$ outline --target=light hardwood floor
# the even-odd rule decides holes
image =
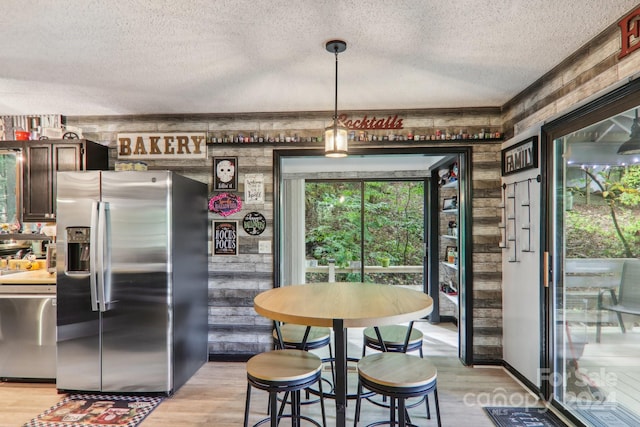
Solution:
[[[443,426],[492,427],[492,423],[482,410],[482,406],[533,406],[542,404],[501,368],[495,367],[464,367],[457,358],[455,327],[447,324],[435,326],[420,322],[417,326],[425,333],[424,353],[438,368],[438,389]],[[142,423],[141,427],[194,427],[198,426],[235,427],[242,426],[246,387],[245,362],[209,362],[204,365],[189,381],[171,397],[164,400]],[[0,427],[14,427],[22,425],[60,400],[64,396],[57,393],[54,384],[30,384],[6,382],[0,384]],[[251,424],[266,416],[267,401],[265,392],[254,390],[252,397]],[[369,403],[364,403],[360,426],[385,417],[388,412]],[[362,329],[349,330],[349,356],[360,356]],[[411,410],[412,421],[421,426],[436,426],[435,419],[426,420],[424,404]],[[329,426],[335,426],[335,407],[332,400],[326,400]],[[302,413],[319,418],[319,404],[304,406]],[[352,426],[355,404],[350,403],[347,409],[347,423]],[[353,387],[356,380],[348,380]]]

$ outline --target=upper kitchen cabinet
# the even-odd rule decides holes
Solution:
[[[56,179],[56,171],[108,170],[108,147],[86,140],[41,140],[39,141],[25,141],[23,148],[24,163],[23,167],[22,222],[46,222],[55,221]]]

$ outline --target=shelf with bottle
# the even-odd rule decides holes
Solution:
[[[297,131],[287,133],[279,132],[275,134],[262,134],[252,131],[230,131],[225,133],[219,132],[212,132],[208,135],[207,142],[211,144],[259,144],[290,143],[318,143],[322,142],[322,136],[307,134],[303,135],[301,131],[300,135]]]
[[[442,266],[443,265],[450,268],[454,270],[458,270],[458,265],[456,264],[446,262],[442,262]]]
[[[449,283],[441,283],[440,286],[440,291],[441,295],[442,295],[450,301],[457,305],[458,303],[458,291],[452,281],[449,281]]]
[[[442,264],[443,265],[449,268],[457,271],[458,269],[458,256],[457,247],[453,246],[448,246],[446,249],[446,256]]]
[[[497,130],[474,129],[472,133],[462,129],[450,129],[419,128],[410,130],[370,129],[366,130],[350,129],[348,135],[349,142],[416,142],[439,141],[494,141],[503,139],[503,133]],[[272,133],[262,133],[256,130],[233,130],[220,131],[212,130],[207,133],[207,144],[269,144],[292,143],[323,143],[323,131],[305,130],[290,130],[276,131]]]
[[[449,221],[448,221],[446,234],[441,234],[441,237],[449,239],[457,240],[458,236],[457,220],[451,220]]]

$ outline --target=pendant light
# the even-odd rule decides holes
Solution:
[[[325,156],[330,157],[346,157],[348,153],[348,146],[347,129],[338,123],[337,107],[338,89],[338,53],[344,52],[346,49],[346,42],[339,40],[333,40],[326,43],[326,50],[335,54],[335,101],[333,121],[332,126],[327,127],[325,130]]]
[[[635,117],[632,124],[631,129],[630,138],[619,147],[616,154],[636,154],[640,153],[640,128],[638,116],[638,108],[635,111]]]

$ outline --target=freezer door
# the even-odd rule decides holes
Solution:
[[[103,392],[169,392],[172,388],[170,342],[171,336],[169,238],[169,198],[170,173],[163,171],[142,172],[102,172],[102,201],[107,204],[106,246],[104,264],[107,277],[104,282],[108,308],[103,314],[103,347],[102,358]]]
[[[93,266],[87,262],[86,245],[76,244],[69,239],[79,241],[75,232],[91,234],[92,210],[100,199],[100,172],[59,172],[57,176],[57,248],[57,356],[56,379],[57,388],[63,390],[76,390],[97,391],[101,389],[100,360],[100,331],[99,312],[94,310],[95,301],[91,286],[90,274],[87,270]],[[81,262],[70,262],[72,258]],[[84,246],[84,250],[75,250]]]

